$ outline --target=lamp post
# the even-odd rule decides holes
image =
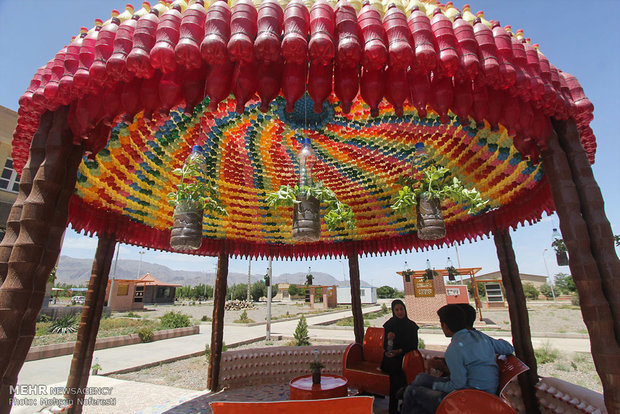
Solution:
[[[543,261],[546,271],[548,280],[551,288],[553,300],[555,303],[556,299],[553,283],[551,278],[550,273],[546,262],[545,253],[549,250],[544,248],[542,256],[543,257]]]
[[[268,342],[271,338],[270,336],[271,334],[271,300],[272,286],[271,288],[272,282],[272,259],[270,256],[269,260],[268,275],[267,295],[267,299],[266,332],[266,339]]]
[[[139,278],[140,277],[142,261],[142,256],[146,253],[143,251],[141,251],[137,253],[140,255],[140,259],[139,264],[137,278]]]

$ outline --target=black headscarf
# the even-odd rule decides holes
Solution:
[[[402,300],[397,299],[392,302],[391,306],[393,315],[383,326],[384,328],[384,349],[387,349],[387,336],[389,332],[394,332],[395,334],[393,349],[403,349],[403,355],[409,351],[418,349],[418,325],[407,317],[406,307]],[[394,308],[398,304],[402,305],[405,310],[405,317],[401,319],[396,316],[394,312]]]

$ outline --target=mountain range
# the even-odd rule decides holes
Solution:
[[[207,272],[179,270],[171,269],[163,265],[137,260],[118,260],[117,264],[113,262],[110,272],[110,277],[115,277],[121,279],[135,279],[148,273],[163,282],[176,284],[193,286],[203,283],[214,285],[216,276],[214,272]],[[91,275],[92,259],[80,259],[61,255],[56,273],[57,279],[56,283],[62,283],[76,285],[87,285]],[[348,286],[348,282],[336,278],[330,274],[319,272],[312,272],[314,285],[340,286]],[[284,273],[273,276],[273,284],[281,283],[302,284],[306,283],[306,271],[296,273]],[[227,281],[229,286],[242,283],[247,283],[248,274],[229,272]],[[252,283],[264,279],[264,274],[251,274],[250,279]],[[362,287],[368,287],[372,285],[362,280],[360,283]]]

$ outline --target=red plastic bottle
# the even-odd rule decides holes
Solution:
[[[182,72],[182,94],[185,101],[185,108],[184,112],[187,114],[193,114],[194,107],[203,100],[205,95],[205,90],[206,74],[207,72],[205,63],[199,68],[190,70],[185,68]]]
[[[475,80],[480,70],[480,64],[478,46],[474,33],[473,26],[464,20],[462,18],[460,12],[454,16],[453,27],[457,42],[459,55],[461,60],[460,65],[471,81]]]
[[[370,113],[372,117],[377,117],[379,114],[378,106],[383,98],[385,91],[385,72],[383,68],[376,70],[371,70],[365,67],[364,67],[362,71],[360,85],[360,93],[362,98],[370,108]]]
[[[570,93],[571,99],[577,110],[575,116],[580,123],[588,124],[592,119],[592,115],[594,108],[593,104],[586,96],[578,80],[572,75],[562,71],[561,76],[565,78]]]
[[[233,76],[232,91],[236,99],[236,111],[240,114],[244,112],[244,107],[247,102],[255,96],[257,80],[256,77],[256,66],[255,62],[240,62],[235,65]]]
[[[333,76],[333,64],[330,60],[327,64],[323,64],[319,61],[312,61],[310,65],[308,81],[308,92],[314,103],[314,111],[318,113],[322,112],[323,103],[329,96],[332,92]]]
[[[164,73],[170,73],[176,70],[176,60],[174,48],[178,42],[180,31],[180,26],[182,18],[181,12],[182,8],[181,4],[177,3],[161,16],[155,34],[155,43],[149,54],[151,66],[154,68],[159,69]]]
[[[453,112],[459,117],[462,123],[467,123],[469,115],[470,115],[473,103],[472,81],[468,79],[459,79],[455,78],[454,91],[454,101],[452,107]]]
[[[250,0],[240,0],[232,9],[230,28],[231,35],[227,47],[229,57],[232,62],[250,62],[254,60],[254,42],[257,32],[257,11],[253,4]]]
[[[358,92],[359,86],[359,73],[357,68],[353,68],[336,64],[334,78],[334,90],[336,95],[340,101],[343,113],[348,114],[351,109],[353,100],[354,100]]]
[[[139,19],[134,33],[132,49],[127,57],[127,69],[138,77],[143,78],[150,78],[154,73],[154,69],[151,64],[150,59],[150,53],[156,41],[156,33],[159,22],[159,16],[166,8],[164,4],[160,1],[151,11]]]
[[[71,100],[77,96],[73,91],[73,79],[79,65],[79,52],[83,42],[84,37],[86,36],[88,29],[83,26],[80,31],[81,32],[79,36],[75,38],[67,48],[64,64],[65,70],[58,84],[57,98],[61,105],[68,105],[71,101]]]
[[[544,84],[540,70],[540,62],[538,57],[538,53],[535,47],[522,38],[523,30],[517,31],[522,35],[517,37],[522,43],[525,48],[527,63],[527,68],[530,75],[530,79],[532,91],[532,99],[536,101],[540,100],[544,94]]]
[[[533,137],[535,132],[533,123],[534,121],[534,112],[530,103],[519,100],[520,104],[519,106],[520,114],[519,121],[517,129],[522,134],[527,137]]]
[[[165,114],[169,113],[170,109],[181,101],[181,84],[179,71],[162,75],[159,86],[159,97],[161,101],[161,112]]]
[[[56,54],[51,67],[51,73],[49,79],[43,88],[43,94],[45,98],[44,103],[45,108],[49,110],[56,110],[61,103],[57,100],[58,86],[60,79],[64,73],[64,62],[67,51],[67,47],[65,47]]]
[[[300,63],[285,63],[284,65],[282,83],[282,93],[286,101],[286,112],[293,112],[295,104],[304,94],[306,87],[307,70],[308,66],[307,61]]]
[[[383,24],[387,37],[389,52],[389,65],[394,71],[389,73],[400,72],[407,69],[414,61],[414,51],[411,46],[412,38],[407,23],[406,15],[392,3],[386,13],[383,20]],[[405,78],[406,74],[400,74],[398,78]]]
[[[282,55],[286,63],[294,63],[299,64],[307,60],[308,52],[309,12],[301,0],[292,0],[286,7],[284,11],[282,50]]]
[[[232,63],[227,58],[223,64],[211,66],[207,76],[207,78],[205,90],[210,99],[209,108],[210,111],[216,111],[219,103],[223,100],[227,98],[231,91],[231,87],[233,67]]]
[[[36,110],[41,110],[45,109],[46,99],[44,94],[44,90],[46,85],[49,81],[52,75],[52,66],[54,65],[56,57],[54,57],[48,62],[42,72],[41,76],[41,80],[37,88],[34,92],[32,98],[33,105]]]
[[[177,63],[188,69],[197,69],[201,67],[202,63],[200,46],[205,34],[205,27],[206,13],[203,0],[195,0],[197,1],[186,9],[182,17],[179,40],[175,48],[175,55]]]
[[[137,17],[135,14],[132,18],[125,21],[120,25],[114,39],[114,51],[107,61],[106,66],[106,70],[110,78],[115,81],[120,81],[127,82],[134,76],[127,70],[126,59],[133,46],[133,36],[137,23]]]
[[[417,6],[412,9],[408,22],[408,25],[412,35],[415,52],[415,63],[414,70],[418,71],[424,74],[428,74],[431,70],[435,68],[437,61],[437,53],[434,44],[434,38],[430,21],[424,12],[420,11]]]
[[[410,103],[417,108],[418,116],[422,119],[427,117],[427,111],[426,107],[430,100],[431,88],[429,75],[421,71],[410,68],[407,74],[409,86]]]
[[[42,77],[46,66],[41,66],[37,71],[31,80],[29,85],[23,95],[21,95],[18,101],[20,109],[21,111],[22,107],[26,112],[24,116],[28,115],[34,112],[35,109],[33,103],[33,95],[38,88],[41,83]]]
[[[506,128],[511,136],[515,136],[517,128],[519,127],[520,113],[520,106],[519,99],[512,96],[507,92],[504,92],[503,102],[501,115],[500,119],[500,123]]]
[[[478,125],[483,125],[487,115],[489,108],[489,100],[488,95],[487,88],[483,81],[479,78],[473,81],[472,110],[472,115]]]
[[[488,96],[488,109],[487,113],[486,118],[489,123],[494,130],[497,130],[501,117],[502,113],[502,109],[504,104],[504,93],[500,90],[492,88],[487,88]]]
[[[409,90],[407,82],[407,78],[406,69],[397,69],[389,66],[386,72],[386,78],[385,95],[387,100],[392,105],[397,116],[403,116],[403,105],[409,94]]]
[[[257,35],[254,44],[254,52],[257,61],[264,63],[276,62],[280,59],[281,46],[280,37],[282,33],[283,15],[283,11],[280,5],[274,0],[266,0],[261,5],[258,11],[257,24]]]
[[[103,89],[103,95],[102,99],[103,103],[103,115],[104,121],[108,123],[113,123],[114,119],[121,111],[121,103],[122,83],[116,83],[112,85]]]
[[[354,68],[359,64],[362,54],[362,48],[359,33],[359,26],[357,20],[355,9],[351,6],[347,0],[339,0],[337,4],[335,13],[336,21],[337,48],[336,53],[336,60],[340,68],[336,67],[336,72],[343,76],[342,69],[347,68]],[[345,96],[349,96],[353,92],[347,85]],[[342,79],[351,79],[353,76],[346,76]],[[356,78],[360,77],[356,71]],[[357,86],[354,93],[357,94]],[[348,81],[344,83],[348,85]]]
[[[95,19],[95,25],[94,30],[87,34],[82,43],[79,53],[79,66],[73,78],[73,88],[78,96],[81,96],[88,91],[89,80],[90,80],[89,70],[95,59],[95,47],[103,22],[99,19]]]
[[[161,102],[159,98],[159,85],[161,78],[161,72],[156,70],[152,77],[144,79],[142,82],[140,92],[140,98],[144,111],[144,119],[152,119],[154,114],[158,112],[161,107]]]
[[[205,36],[201,44],[201,53],[204,60],[211,65],[224,65],[228,60],[228,53],[227,46],[230,36],[230,29],[231,11],[226,1],[217,1],[208,8],[205,24]]]
[[[334,57],[336,52],[335,33],[335,15],[333,10],[329,4],[324,0],[317,0],[312,7],[310,11],[310,31],[311,35],[309,45],[309,55],[311,62],[316,62],[323,65],[329,64]]]
[[[445,76],[440,76],[433,73],[433,78],[431,83],[432,89],[431,97],[432,101],[431,105],[435,111],[439,114],[440,118],[442,124],[446,124],[449,122],[448,111],[451,107],[453,103],[453,88],[451,79]]]
[[[500,26],[499,22],[494,22],[492,31],[496,46],[500,64],[499,73],[499,82],[497,87],[501,89],[509,89],[516,83],[517,77],[516,69],[513,63],[513,59],[512,45],[510,39],[510,35]]]
[[[516,94],[524,100],[528,101],[532,99],[531,82],[529,73],[527,70],[527,59],[524,46],[510,31],[510,26],[506,26],[507,31],[509,32],[512,45],[513,55],[512,61],[515,67],[517,78],[515,84]]]
[[[137,78],[123,84],[121,95],[121,110],[125,115],[125,119],[132,122],[135,115],[140,108],[140,92],[142,80]]]
[[[452,77],[458,69],[460,60],[457,50],[457,43],[451,21],[442,13],[440,7],[434,10],[433,17],[431,21],[431,25],[439,55],[440,66],[443,74],[448,77]]]
[[[474,20],[474,35],[479,49],[482,73],[484,77],[485,82],[495,87],[499,87],[500,81],[500,62],[498,57],[498,53],[492,31],[478,18]]]
[[[261,100],[260,110],[263,112],[268,112],[270,103],[279,95],[283,68],[283,63],[280,58],[278,61],[266,63],[262,62],[259,63],[257,69],[257,92]]]
[[[388,60],[388,49],[386,41],[387,40],[380,13],[367,1],[365,1],[358,18],[361,36],[364,43],[362,59],[361,63],[365,67],[361,77],[364,78],[364,71],[370,71],[375,72],[384,68]]]

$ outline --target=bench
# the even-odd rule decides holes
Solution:
[[[374,397],[364,396],[354,396],[341,398],[310,400],[298,400],[266,402],[211,402],[210,405],[213,414],[289,414],[310,413],[333,414],[372,414]]]
[[[346,348],[343,358],[343,376],[347,378],[349,387],[355,387],[361,392],[366,392],[381,395],[389,395],[389,375],[380,370],[380,365],[383,357],[384,351],[383,345],[384,341],[384,329],[376,327],[369,327],[365,333],[363,346],[357,343],[351,344]],[[424,372],[424,361],[419,351],[416,350],[406,353],[403,359],[403,370],[406,376],[408,383],[411,383],[419,373]]]

